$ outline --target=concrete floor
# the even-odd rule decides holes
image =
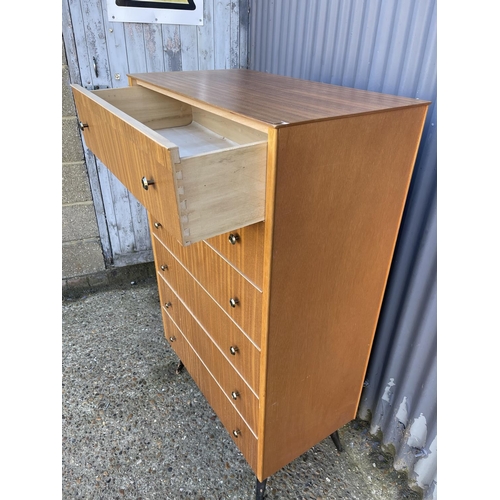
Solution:
[[[178,359],[164,337],[156,282],[149,278],[135,284],[128,283],[72,297],[64,296],[62,304],[62,360],[63,364],[62,411],[62,499],[129,499],[142,500],[163,499],[254,499],[255,476],[186,370],[176,375]],[[339,453],[329,437],[268,479],[266,499],[352,499],[365,500],[420,499],[422,495],[408,488],[406,474],[393,470],[391,457],[382,450],[380,444],[368,431],[368,423],[357,419],[338,431],[345,451]]]

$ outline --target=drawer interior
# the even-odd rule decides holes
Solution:
[[[91,91],[92,93],[159,134],[178,147],[180,158],[207,153],[240,145],[249,144],[261,141],[267,141],[267,134],[260,131],[235,122],[224,117],[190,105],[182,101],[145,88],[140,86],[133,86],[117,89],[104,89]]]
[[[196,122],[192,121],[190,124],[178,127],[164,128],[156,130],[161,135],[177,145],[179,149],[179,156],[183,158],[227,148],[237,146],[237,143],[217,134]]]

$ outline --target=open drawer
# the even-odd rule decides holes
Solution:
[[[267,149],[267,135],[206,110],[202,110],[176,99],[139,86],[89,91],[78,85],[72,85],[80,125],[87,146],[127,188],[162,224],[178,241],[185,245],[264,220]]]

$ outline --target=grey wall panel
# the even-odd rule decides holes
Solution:
[[[437,100],[436,49],[436,0],[369,0],[313,0],[306,2],[295,0],[252,0],[250,16],[250,69],[341,85],[422,99],[431,101],[396,248],[359,409],[359,417],[371,421],[372,433],[381,433],[383,442],[394,451],[396,468],[408,470],[411,481],[423,489],[425,498],[437,498],[436,343],[437,329],[436,268],[437,264],[436,239]]]
[[[123,87],[128,85],[126,73],[231,68],[248,67],[248,0],[204,0],[204,26],[109,22],[106,0],[63,0],[62,30],[65,43],[69,54],[68,61],[72,83],[79,83],[87,87]],[[118,267],[153,260],[146,211],[119,181],[92,154],[84,144],[87,165],[98,223],[100,237],[106,264]],[[95,60],[97,72],[93,69]]]

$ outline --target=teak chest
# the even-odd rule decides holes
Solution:
[[[91,91],[72,85],[85,143],[148,210],[165,335],[257,476],[257,497],[261,499],[267,478],[355,417],[410,180],[429,102],[245,70],[215,70],[130,75],[128,88]]]

